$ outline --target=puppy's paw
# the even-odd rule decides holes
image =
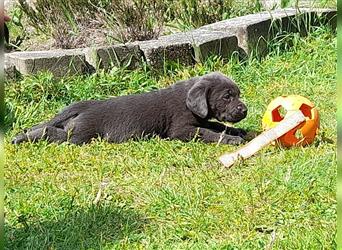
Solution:
[[[246,141],[250,141],[254,139],[254,138],[260,134],[260,132],[253,131],[249,131],[242,129],[238,128],[234,128],[234,133],[233,133],[230,135],[238,136],[242,138]]]
[[[252,140],[260,134],[260,132],[252,131],[248,131],[246,135],[243,136],[243,137],[246,141],[250,141]]]
[[[235,137],[237,138],[233,138],[235,139],[231,141],[230,144],[234,145],[238,145],[243,144],[247,141],[241,137],[237,136]]]
[[[246,140],[241,137],[237,136],[226,136],[222,142],[226,144],[235,145],[237,145],[242,144],[246,142]]]
[[[226,133],[226,134],[230,135],[235,136],[243,137],[247,135],[247,131],[243,129],[239,128],[228,127]]]
[[[234,135],[244,138],[248,133],[246,130],[238,128],[236,128],[236,134]]]

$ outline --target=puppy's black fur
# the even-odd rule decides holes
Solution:
[[[230,128],[223,133],[225,126],[220,123],[207,121],[211,119],[236,123],[246,117],[248,107],[239,99],[240,95],[239,89],[233,81],[220,73],[215,72],[199,77],[195,77],[188,80],[181,81],[167,88],[152,92],[141,94],[118,97],[105,100],[93,100],[77,102],[67,107],[49,121],[33,127],[25,132],[16,136],[12,142],[18,144],[27,141],[36,141],[44,138],[50,142],[59,142],[69,141],[76,144],[89,143],[91,139],[99,136],[113,143],[119,143],[127,140],[157,135],[163,138],[178,139],[184,141],[189,141],[195,136],[199,137],[205,142],[219,142],[229,144],[238,144],[244,142],[243,136],[247,133],[240,129]]]

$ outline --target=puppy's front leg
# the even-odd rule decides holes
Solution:
[[[198,127],[200,128],[192,127],[184,127],[180,129],[178,129],[175,134],[174,132],[170,138],[179,139],[184,141],[188,141],[192,139],[196,136],[198,136],[203,142],[210,143],[215,143],[219,142],[223,144],[230,144],[235,145],[240,144],[245,142],[245,141],[242,137],[236,136],[228,135],[224,133],[218,133],[206,128],[204,128]]]
[[[223,144],[228,144],[235,145],[240,144],[245,142],[245,141],[242,137],[238,136],[229,135],[223,132],[222,133],[218,133],[206,128],[198,128],[200,138],[205,142],[210,143],[215,143],[219,142]]]
[[[227,127],[223,124],[216,122],[207,122],[205,125],[206,128],[217,131],[218,132],[222,132],[225,130],[228,135],[238,136],[243,138],[247,135],[247,131],[243,129],[230,127]]]

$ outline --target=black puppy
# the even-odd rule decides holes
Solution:
[[[246,132],[241,129],[229,128],[224,132],[226,127],[220,123],[207,121],[211,119],[236,123],[246,117],[247,109],[244,103],[239,100],[240,92],[236,84],[231,80],[220,73],[215,72],[199,77],[195,77],[188,80],[181,81],[167,88],[152,92],[141,94],[118,97],[105,100],[93,100],[77,102],[67,107],[48,122],[35,126],[23,133],[16,136],[12,142],[18,144],[27,141],[36,141],[44,138],[50,142],[59,142],[69,141],[76,144],[89,143],[91,139],[99,136],[111,142],[118,143],[131,139],[141,138],[147,136],[157,135],[162,138],[178,139],[186,142],[197,136],[205,142],[219,142],[229,144],[236,144],[243,143]]]

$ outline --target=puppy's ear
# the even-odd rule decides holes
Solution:
[[[207,117],[208,113],[207,95],[208,89],[205,83],[207,82],[203,80],[199,80],[198,82],[193,85],[190,89],[187,94],[186,104],[189,109],[194,113],[200,117],[203,118]]]

